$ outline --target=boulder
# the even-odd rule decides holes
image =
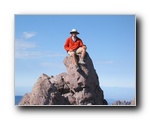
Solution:
[[[64,60],[64,64],[66,67],[67,72],[64,72],[53,77],[54,76],[49,76],[45,74],[42,74],[37,81],[34,86],[31,93],[29,93],[25,94],[19,104],[20,105],[106,105],[108,104],[104,97],[103,91],[100,87],[98,76],[95,69],[94,68],[93,63],[88,53],[86,53],[85,60],[86,65],[83,65],[79,64],[79,68],[80,68],[77,72],[74,63],[73,65],[72,57],[70,56],[66,56]],[[77,55],[77,60],[79,60],[81,55]]]

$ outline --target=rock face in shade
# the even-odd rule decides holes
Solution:
[[[31,93],[29,93],[25,94],[19,104],[20,105],[106,105],[108,104],[104,97],[103,91],[100,87],[100,86],[97,74],[95,70],[91,59],[87,52],[86,54],[85,59],[85,61],[86,65],[80,65],[79,63],[79,71],[76,71],[76,69],[72,61],[72,57],[68,56],[64,59],[64,63],[66,67],[67,71],[67,73],[62,73],[53,77],[54,76],[49,76],[45,74],[42,74],[37,81],[34,86]],[[78,55],[77,57],[78,61],[80,59],[80,55]]]

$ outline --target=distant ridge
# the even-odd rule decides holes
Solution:
[[[135,106],[136,104],[136,100],[134,96],[134,99],[131,101],[119,100],[118,100],[111,104],[114,105],[130,105]]]

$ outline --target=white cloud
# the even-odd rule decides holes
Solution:
[[[36,33],[34,32],[23,32],[21,38],[22,39],[16,39],[15,42],[15,50],[22,50],[31,48],[35,48],[36,47],[35,43],[30,41],[31,42],[25,40],[28,39],[36,35]]]
[[[15,40],[15,58],[27,58],[31,57],[36,56],[36,53],[35,52],[31,52],[32,47],[33,48],[36,48],[36,44],[33,42],[26,41],[21,39],[20,40],[16,39],[18,40]]]
[[[23,32],[22,38],[20,39],[16,39],[15,42],[15,58],[23,59],[26,58],[30,59],[30,58],[34,59],[33,58],[37,59],[35,58],[42,58],[46,57],[44,58],[57,57],[61,57],[67,55],[63,53],[62,52],[50,51],[39,51],[38,49],[38,51],[34,49],[34,48],[38,47],[35,45],[37,44],[31,41],[27,41],[26,39],[28,39],[36,35],[36,33],[34,32]]]
[[[39,53],[37,52],[35,52],[23,50],[22,51],[20,50],[21,51],[16,51],[15,54],[15,58],[20,58],[18,59],[25,58],[37,58],[38,55],[39,57]]]
[[[26,58],[30,59],[30,58],[34,59],[41,58],[39,59],[44,58],[61,57],[65,56],[67,55],[62,53],[58,53],[47,51],[35,51],[27,50],[23,49],[25,50],[21,49],[23,50],[17,50],[15,53],[15,57],[21,59]]]
[[[22,50],[31,48],[35,48],[36,47],[35,43],[31,42],[29,42],[22,40],[16,40],[15,43],[15,49],[18,50]]]
[[[22,38],[23,36],[24,39],[28,39],[36,35],[36,33],[34,32],[23,32]]]

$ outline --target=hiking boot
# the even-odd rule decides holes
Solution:
[[[86,64],[83,59],[80,59],[79,62],[81,64]]]
[[[77,65],[75,65],[76,71],[80,70],[79,69],[79,66]]]

